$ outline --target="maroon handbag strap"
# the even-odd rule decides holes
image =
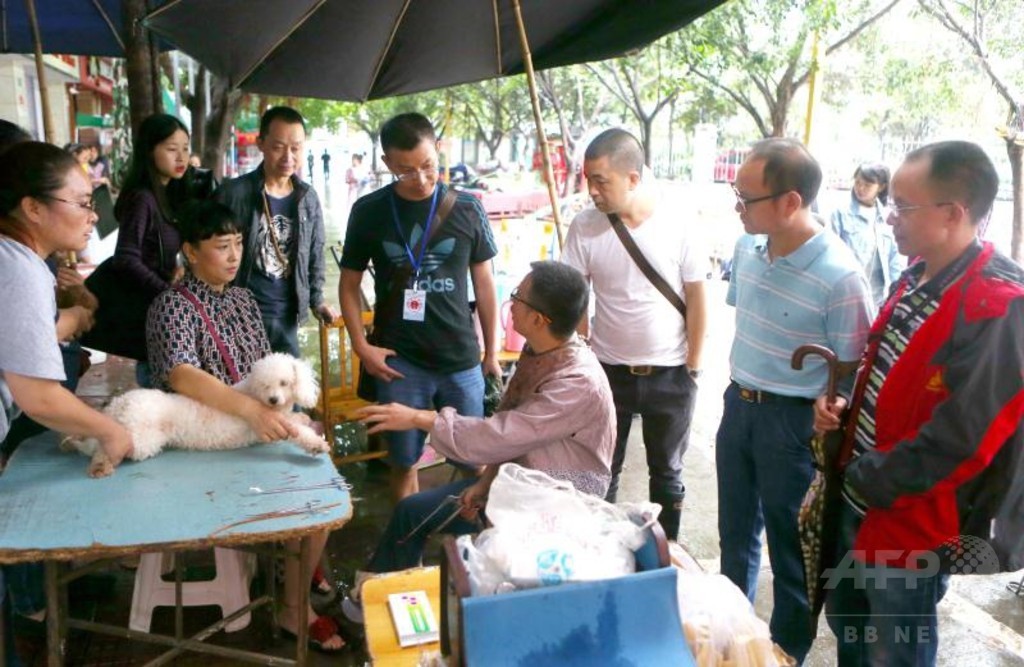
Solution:
[[[179,284],[174,286],[174,289],[191,303],[196,309],[204,322],[218,349],[226,366],[233,383],[238,383],[241,379],[233,360],[224,342],[215,329],[204,307],[195,295],[184,286]]]

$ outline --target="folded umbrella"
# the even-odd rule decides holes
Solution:
[[[809,443],[815,469],[814,476],[801,504],[798,519],[799,536],[804,564],[808,598],[811,611],[811,632],[817,634],[817,621],[825,600],[825,579],[822,572],[835,564],[835,551],[838,534],[838,516],[842,501],[841,495],[842,481],[838,463],[844,437],[843,428],[823,435],[816,434]],[[802,345],[793,352],[791,363],[793,369],[802,371],[805,357],[812,354],[823,357],[828,368],[827,398],[830,403],[836,399],[836,387],[840,378],[856,369],[856,363],[840,362],[833,351],[821,345]]]

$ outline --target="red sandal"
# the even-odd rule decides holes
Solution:
[[[347,648],[347,644],[339,632],[338,624],[330,616],[319,616],[308,628],[308,644],[310,648],[328,654],[338,653]],[[342,645],[338,647],[325,647],[327,642],[336,636],[342,640]],[[294,633],[282,627],[281,632],[286,636],[295,639]]]

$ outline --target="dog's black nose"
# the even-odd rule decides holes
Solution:
[[[275,396],[273,396],[269,398],[269,402],[271,405],[275,405],[279,402],[279,398]]]

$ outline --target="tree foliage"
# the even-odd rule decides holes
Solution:
[[[1018,2],[1001,2],[997,0],[975,0],[968,2],[949,2],[945,0],[919,0],[920,7],[944,28],[957,36],[980,67],[1007,107],[1006,122],[996,129],[1005,143],[1010,164],[1013,186],[1013,213],[1011,243],[1011,257],[1018,262],[1024,257],[1024,173],[1024,95],[1021,90],[1023,76],[1020,67],[1020,45],[1024,37],[1024,7]]]
[[[640,130],[640,138],[649,166],[652,159],[652,130],[655,119],[673,104],[687,86],[684,65],[677,51],[682,40],[681,33],[675,33],[660,40],[640,51],[615,59],[587,65],[589,70],[636,122]]]
[[[863,0],[842,4],[842,12],[836,0],[798,0],[787,2],[776,0],[732,0],[709,13],[681,32],[678,53],[689,67],[689,71],[707,86],[728,96],[749,115],[762,137],[787,135],[791,108],[796,94],[809,80],[815,64],[812,58],[812,44],[817,34],[824,55],[828,55],[847,44],[889,11],[900,0]]]
[[[496,160],[499,146],[509,137],[522,134],[532,123],[532,113],[525,75],[466,84],[450,89],[451,98],[452,128],[483,143],[487,149],[491,160]]]

